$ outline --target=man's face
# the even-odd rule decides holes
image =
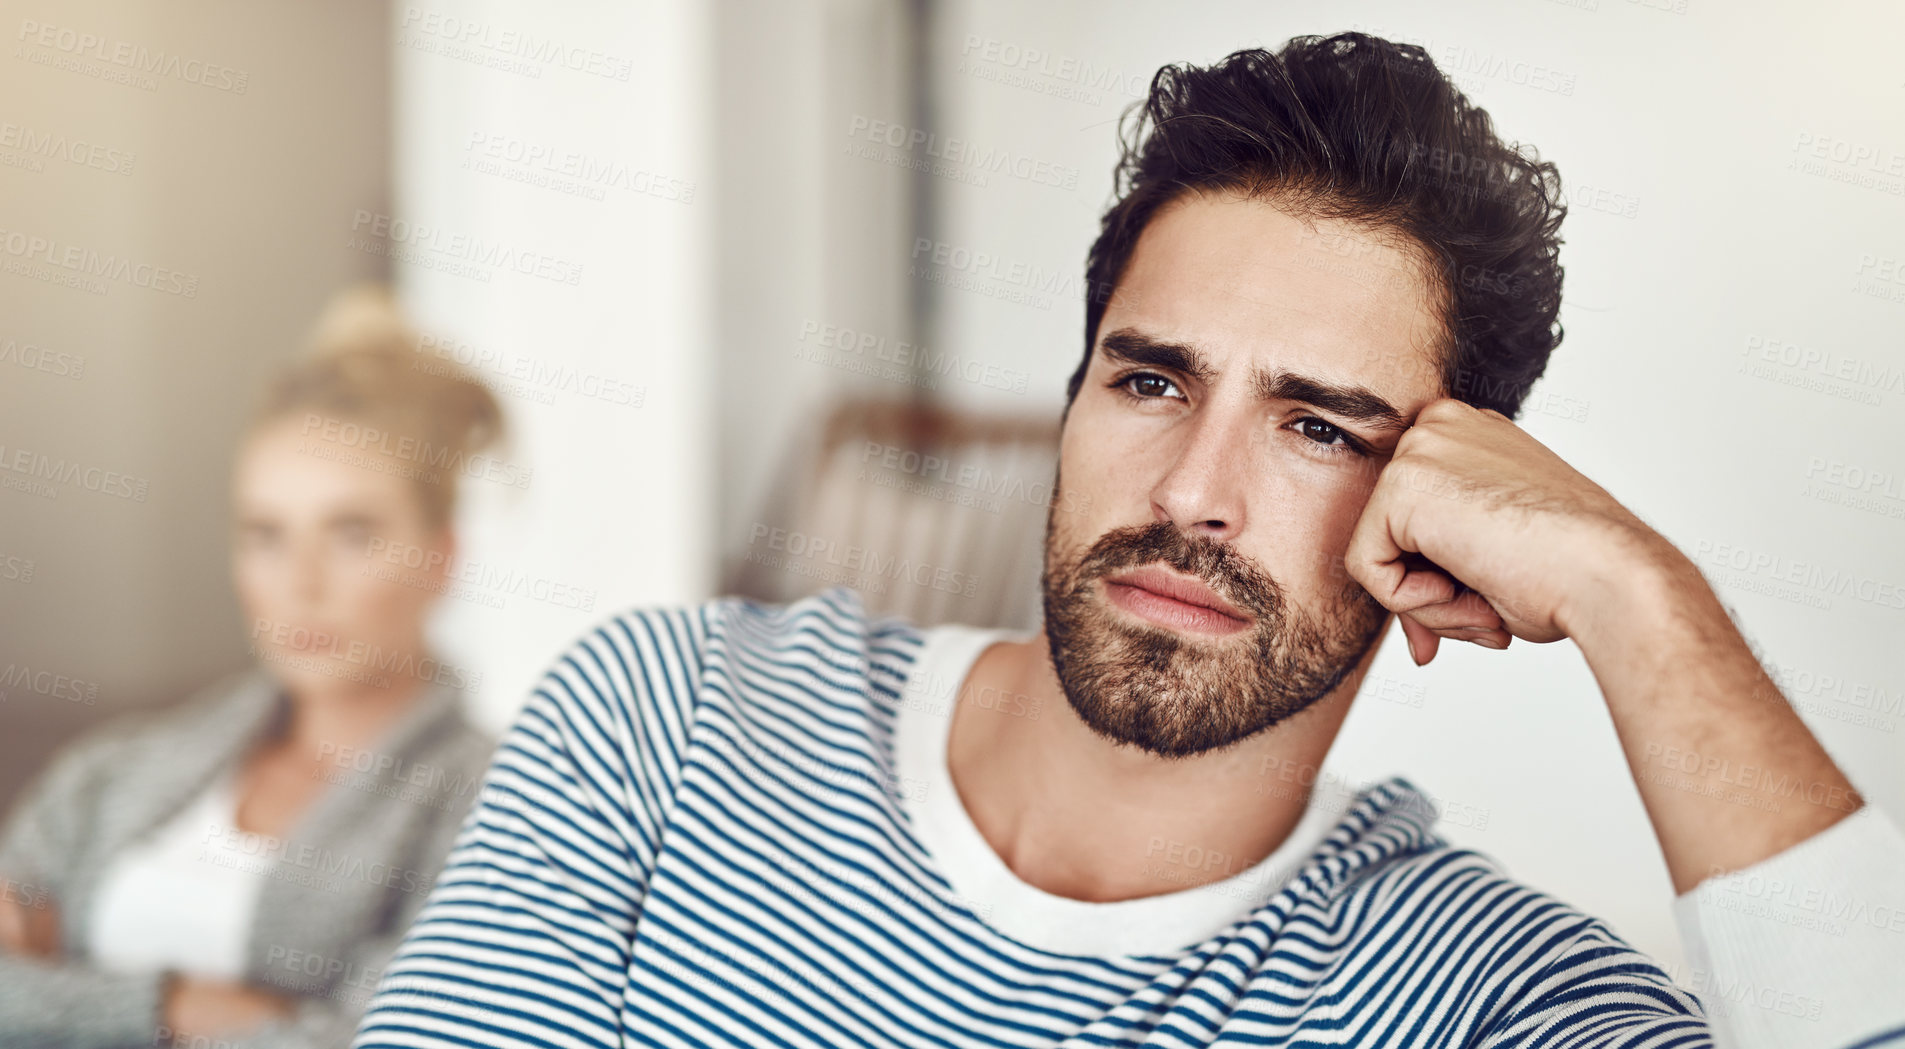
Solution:
[[[1440,392],[1431,286],[1401,245],[1338,220],[1301,221],[1264,202],[1231,195],[1189,194],[1160,209],[1145,227],[1101,323],[1087,372],[1062,432],[1059,479],[1070,499],[1052,501],[1042,581],[1046,628],[1055,669],[1074,710],[1099,734],[1162,756],[1190,756],[1227,745],[1278,723],[1330,693],[1379,638],[1388,613],[1342,569],[1343,554],[1375,480],[1407,424]]]

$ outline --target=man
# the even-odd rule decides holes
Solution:
[[[1126,152],[1116,203],[1089,257],[1085,358],[1071,381],[1042,582],[1046,623],[1035,635],[870,620],[842,588],[781,608],[735,600],[618,615],[562,656],[521,714],[439,883],[373,1001],[357,1045],[1360,1045],[1364,1046],[1843,1045],[1905,1041],[1905,1010],[1885,995],[1905,937],[1865,926],[1845,942],[1724,909],[1695,890],[1713,873],[1749,870],[1884,907],[1905,874],[1905,839],[1855,792],[1773,687],[1693,566],[1640,520],[1509,421],[1559,337],[1555,171],[1505,147],[1420,50],[1350,33],[1161,74]],[[1605,926],[1434,835],[1432,804],[1400,777],[1336,804],[1312,783],[1393,614],[1420,664],[1451,638],[1493,647],[1573,638],[1598,678],[1666,857],[1697,967],[1685,988]],[[1708,786],[1746,765],[1804,786],[1778,806],[1740,804]]]

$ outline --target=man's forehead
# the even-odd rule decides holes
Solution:
[[[1435,347],[1441,332],[1429,285],[1414,254],[1392,237],[1329,219],[1310,223],[1262,203],[1231,197],[1194,196],[1155,215],[1138,241],[1100,331],[1129,326],[1153,336],[1197,345],[1218,374],[1258,367],[1281,367],[1337,381],[1384,387],[1399,397],[1433,396]]]

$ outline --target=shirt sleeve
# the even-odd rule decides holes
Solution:
[[[395,1047],[571,1047],[620,1045],[631,942],[680,775],[706,622],[701,611],[637,612],[621,615],[570,647],[544,676],[498,749],[438,881],[382,978],[354,1041],[356,1049]]]
[[[1885,813],[1870,802],[1817,835],[1743,870],[1709,878],[1675,900],[1673,911],[1687,949],[1692,987],[1708,1004],[1719,1049],[1845,1049],[1905,1044],[1905,865],[1905,836]]]
[[[1600,920],[1590,918],[1540,971],[1517,991],[1517,1004],[1478,1038],[1477,1045],[1490,1049],[1634,1049],[1671,1046],[1675,1049],[1716,1049],[1706,1011],[1696,996],[1677,984],[1655,960],[1631,947]]]

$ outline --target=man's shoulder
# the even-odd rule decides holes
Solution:
[[[841,584],[792,601],[773,603],[739,595],[724,595],[693,603],[634,605],[606,615],[587,629],[571,648],[592,646],[607,642],[622,648],[634,643],[674,650],[692,650],[696,656],[706,658],[704,648],[769,648],[819,644],[836,648],[853,648],[865,643],[918,641],[922,628],[901,616],[872,614],[858,592]]]
[[[1338,845],[1326,867],[1340,873],[1334,884],[1338,892],[1380,897],[1395,907],[1425,893],[1447,893],[1456,886],[1462,893],[1529,901],[1546,895],[1511,876],[1506,869],[1487,853],[1453,843],[1439,832],[1447,816],[1456,811],[1455,803],[1433,796],[1403,776],[1393,776],[1362,789],[1350,803],[1331,840]]]
[[[1350,915],[1386,953],[1406,941],[1412,949],[1439,954],[1459,942],[1459,952],[1485,970],[1516,973],[1524,981],[1572,965],[1589,970],[1617,970],[1656,985],[1671,986],[1671,978],[1656,961],[1632,947],[1604,920],[1540,888],[1518,879],[1487,853],[1449,842],[1436,831],[1437,821],[1450,810],[1447,803],[1432,798],[1400,776],[1363,790],[1332,838],[1335,850],[1324,849],[1323,869],[1338,874],[1320,888],[1342,914]],[[1410,934],[1390,944],[1391,934],[1405,928]]]
[[[711,671],[731,679],[741,667],[753,673],[799,674],[838,684],[903,676],[923,636],[921,628],[903,617],[872,615],[858,592],[842,585],[789,602],[770,603],[734,594],[689,604],[632,606],[602,617],[556,657],[544,681],[627,701],[673,695],[686,704],[702,688]]]

